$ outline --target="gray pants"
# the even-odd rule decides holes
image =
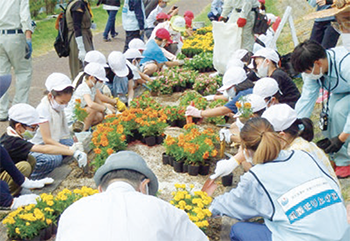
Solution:
[[[32,77],[32,62],[31,58],[27,59],[24,58],[25,54],[26,40],[24,34],[0,34],[0,75],[4,75],[11,74],[11,67],[13,67],[16,78],[16,91],[13,100],[12,104],[23,103],[28,103],[29,91],[31,83]],[[3,119],[8,116],[9,102],[9,95],[7,91],[0,100],[0,118]]]

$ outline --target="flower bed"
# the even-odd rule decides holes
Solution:
[[[212,215],[208,208],[213,199],[204,192],[200,191],[193,191],[194,186],[191,183],[188,188],[185,184],[175,184],[176,191],[172,193],[173,198],[170,202],[171,204],[180,209],[185,211],[188,215],[191,221],[195,223],[203,232],[206,232],[209,223],[207,219]]]
[[[194,59],[186,60],[185,59],[185,63],[184,67],[189,69],[196,70],[200,72],[210,72],[215,70],[213,64],[213,54],[209,52],[203,52],[196,55],[192,58]]]
[[[199,54],[203,52],[213,52],[214,43],[212,31],[212,27],[206,27],[208,28],[203,28],[196,30],[193,36],[188,38],[184,40],[184,43],[181,50],[183,54],[187,56],[188,57],[192,57]]]
[[[186,107],[190,105],[193,100],[193,102],[195,107],[201,110],[203,110],[207,108],[208,102],[204,97],[197,92],[195,91],[185,91],[183,95],[181,96],[180,101],[180,106]]]
[[[55,233],[54,225],[56,228],[59,217],[66,208],[76,201],[84,197],[97,193],[98,191],[94,189],[86,187],[82,187],[81,189],[75,189],[73,192],[67,189],[65,189],[60,192],[54,197],[53,195],[44,193],[40,195],[40,199],[37,200],[37,204],[32,204],[18,208],[18,209],[10,213],[2,222],[7,228],[8,237],[12,239],[20,239],[20,240],[37,238],[40,240],[49,239],[53,233]],[[38,237],[39,235],[43,236]],[[45,232],[41,231],[45,230]]]
[[[217,93],[217,89],[222,85],[222,78],[221,76],[211,77],[210,78],[208,74],[199,74],[196,78],[193,87],[194,91],[195,90],[199,93],[205,96],[206,95],[215,94]]]
[[[212,123],[216,125],[220,124],[224,124],[226,123],[226,119],[225,116],[217,116],[215,117],[208,117],[207,120],[210,123]],[[223,106],[228,102],[224,100],[216,100],[212,102],[208,106],[210,109],[218,107]]]

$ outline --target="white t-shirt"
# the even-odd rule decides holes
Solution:
[[[138,67],[134,65],[127,60],[126,62],[129,67],[132,71],[134,78],[133,76],[133,80],[137,80],[142,78],[141,77],[139,73],[140,70],[137,68]]]
[[[82,82],[74,92],[72,97],[67,107],[66,109],[65,107],[65,112],[68,123],[74,122],[73,121],[74,110],[76,99],[80,99],[81,101],[81,107],[84,108],[88,105],[83,97],[85,94],[90,95],[92,100],[95,101],[96,91],[95,87],[90,88],[87,84],[85,80],[84,82]]]
[[[161,8],[158,4],[157,6],[149,15],[146,20],[146,28],[155,28],[154,22],[156,21],[156,17],[161,11],[162,13],[163,8]]]

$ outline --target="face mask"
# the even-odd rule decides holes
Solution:
[[[231,88],[227,90],[227,95],[228,93],[229,98],[232,98],[236,96],[236,91],[234,87],[231,87]]]
[[[59,111],[63,111],[67,106],[66,104],[62,105],[58,104],[55,100],[56,99],[52,99],[51,104],[53,109],[54,109],[59,112]]]
[[[261,66],[257,67],[257,74],[260,78],[267,77],[268,75],[268,66],[264,66],[264,63],[267,61],[265,60],[259,65]]]
[[[342,33],[341,36],[343,45],[350,53],[350,33]]]
[[[305,73],[304,71],[303,75],[304,73],[304,77],[307,77],[312,80],[316,80],[322,77],[323,75],[322,71],[322,67],[320,67],[320,73],[316,75],[317,74],[312,73],[314,72],[315,65],[314,65],[312,70],[311,73]]]
[[[229,96],[226,89],[225,91],[224,89],[223,94],[223,96],[227,98],[229,98]]]
[[[243,151],[244,158],[245,156],[246,161],[252,164],[253,164],[253,158],[247,154],[247,152],[245,148]]]
[[[95,85],[96,90],[97,89],[101,89],[103,86],[103,82],[97,81]]]
[[[25,130],[25,131],[26,132],[22,133],[22,137],[26,140],[29,140],[33,138],[36,132],[36,131]]]

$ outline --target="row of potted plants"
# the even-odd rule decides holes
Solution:
[[[209,166],[210,162],[209,160],[216,157],[218,153],[214,145],[219,143],[219,137],[213,130],[209,128],[200,132],[200,128],[193,123],[184,125],[185,132],[180,134],[178,137],[173,137],[168,134],[163,144],[165,146],[166,150],[163,160],[163,164],[172,164],[176,172],[187,172],[191,175],[198,175],[201,165],[202,167],[201,175],[207,175],[209,171]]]
[[[194,83],[193,88],[195,90],[199,93],[204,96],[214,94],[216,94],[218,89],[222,86],[222,78],[221,76],[211,77],[207,74],[202,73],[197,76]]]
[[[208,31],[203,29],[199,29],[194,32],[193,36],[189,37],[190,38],[185,39],[181,50],[183,54],[190,58],[203,52],[213,52],[214,44],[213,36],[212,31]]]
[[[65,189],[60,192],[55,196],[43,192],[37,200],[37,204],[31,204],[26,206],[20,207],[16,210],[8,214],[8,215],[2,222],[7,228],[7,234],[10,239],[21,240],[47,240],[51,238],[51,236],[57,232],[57,227],[59,220],[59,218],[63,211],[73,203],[81,198],[92,195],[98,192],[97,190],[83,186],[81,189],[76,189],[72,191]]]
[[[185,60],[184,68],[190,69],[192,70],[196,70],[202,73],[203,72],[211,72],[215,70],[213,64],[213,53],[209,52],[203,52],[193,56],[193,58],[188,60]]]

